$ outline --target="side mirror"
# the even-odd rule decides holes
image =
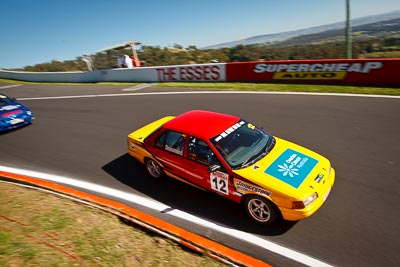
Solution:
[[[214,165],[209,166],[209,172],[212,173],[210,172],[215,172],[221,169],[221,166],[216,164]]]

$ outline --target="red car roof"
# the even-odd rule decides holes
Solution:
[[[207,111],[199,110],[192,110],[194,111],[189,111],[180,115],[164,124],[164,127],[168,129],[189,134],[204,139],[209,139],[217,135],[226,130],[240,120],[240,117],[225,114]]]

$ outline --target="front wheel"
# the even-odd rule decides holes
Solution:
[[[146,162],[146,168],[149,174],[154,178],[161,178],[164,174],[162,167],[155,161],[151,159],[147,159]]]
[[[269,200],[257,195],[251,195],[246,198],[244,202],[244,206],[247,214],[256,222],[265,225],[269,225],[274,223],[278,219],[280,214],[278,208],[271,202]]]

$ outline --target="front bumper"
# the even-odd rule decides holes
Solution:
[[[23,114],[23,115],[16,117],[10,118],[12,117],[0,117],[0,132],[2,131],[6,131],[14,129],[25,126],[26,125],[31,124],[34,119],[35,118],[31,115]]]
[[[303,209],[292,209],[283,207],[279,207],[283,217],[286,220],[295,221],[303,219],[308,217],[315,213],[325,202],[327,198],[330,193],[335,181],[335,171],[332,167],[329,177],[325,180],[325,184],[317,191],[318,195],[317,199],[316,199],[309,205]]]

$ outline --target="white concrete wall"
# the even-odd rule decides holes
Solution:
[[[0,70],[0,78],[5,79],[10,79],[23,81],[42,82],[114,82],[156,82],[169,81],[202,82],[225,81],[226,79],[225,63],[220,63],[216,64],[204,64],[148,67],[129,69],[121,68],[117,69],[97,70],[90,72],[21,72]]]

